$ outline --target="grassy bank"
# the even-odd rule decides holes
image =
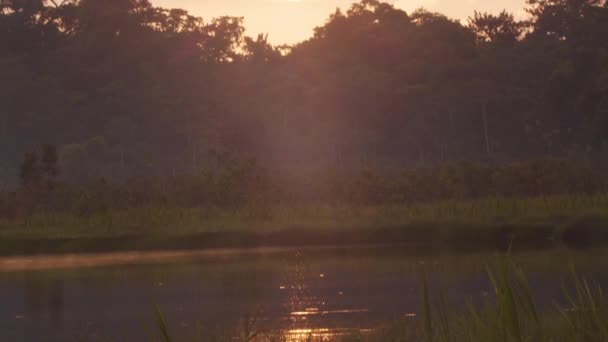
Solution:
[[[456,248],[507,247],[511,242],[517,247],[543,247],[561,244],[576,246],[608,241],[608,196],[602,195],[560,196],[529,198],[498,198],[464,201],[448,201],[410,205],[355,206],[278,206],[250,205],[236,209],[205,207],[197,208],[143,207],[121,210],[115,209],[83,215],[57,212],[40,212],[21,218],[0,220],[0,255],[50,253],[217,248],[399,243],[417,244],[423,247]]]

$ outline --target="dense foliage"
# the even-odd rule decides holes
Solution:
[[[61,213],[81,217],[106,214],[112,211],[148,208],[161,210],[202,208],[238,212],[243,209],[263,211],[262,215],[271,208],[340,207],[358,208],[373,207],[408,207],[449,201],[467,203],[477,200],[502,199],[509,203],[510,199],[567,197],[574,201],[579,197],[592,199],[595,195],[602,196],[608,191],[608,178],[589,164],[558,159],[547,159],[490,166],[478,163],[457,163],[404,169],[394,173],[360,172],[320,172],[303,175],[299,173],[277,174],[259,166],[252,160],[243,160],[235,157],[217,156],[216,167],[196,174],[161,177],[139,177],[118,182],[102,178],[78,185],[58,182],[53,164],[48,164],[49,149],[45,147],[40,158],[36,153],[29,153],[22,163],[22,185],[19,191],[0,193],[0,219],[17,219],[39,214]]]
[[[215,150],[254,157],[259,164],[274,172],[314,172],[332,169],[389,168],[454,161],[493,162],[541,157],[600,156],[606,152],[608,105],[608,4],[602,0],[528,0],[529,22],[518,22],[511,14],[474,13],[466,24],[421,9],[410,14],[377,0],[363,0],[344,12],[337,10],[308,40],[290,47],[274,47],[264,37],[244,37],[243,18],[227,17],[204,20],[179,9],[156,8],[146,0],[1,0],[0,5],[0,174],[4,186],[18,183],[17,165],[25,154],[48,142],[58,146],[57,156],[62,178],[73,182],[105,177],[112,179],[198,173],[213,166]]]

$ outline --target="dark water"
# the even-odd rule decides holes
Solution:
[[[255,331],[274,331],[295,342],[310,336],[329,338],[349,331],[374,329],[400,317],[416,315],[418,308],[421,273],[428,272],[432,288],[440,288],[446,291],[453,307],[461,306],[469,298],[476,301],[491,293],[483,265],[495,257],[490,254],[446,255],[427,257],[408,255],[407,248],[292,250],[277,252],[248,252],[206,256],[176,263],[118,266],[47,271],[16,271],[0,273],[0,341],[132,341],[149,340],[146,330],[153,324],[153,305],[158,304],[168,321],[173,335],[188,340],[199,328],[201,335],[218,334],[223,330],[242,331],[248,326]],[[560,296],[560,280],[568,276],[568,263],[576,263],[578,271],[608,285],[608,253],[601,250],[583,251],[554,250],[550,251],[518,253],[513,258],[525,267],[540,305],[550,305],[553,299]]]

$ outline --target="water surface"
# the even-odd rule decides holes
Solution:
[[[451,304],[456,308],[463,305],[467,300],[479,301],[491,294],[484,264],[496,257],[492,254],[412,256],[405,247],[376,247],[372,248],[340,248],[209,252],[189,254],[173,253],[148,256],[123,254],[124,262],[116,262],[116,256],[95,256],[106,262],[94,263],[80,255],[46,260],[27,259],[25,264],[17,265],[15,259],[0,261],[0,311],[1,341],[71,341],[88,340],[136,341],[148,339],[146,331],[153,321],[153,305],[158,304],[169,322],[173,334],[186,340],[200,330],[203,335],[250,329],[262,333],[280,334],[293,341],[302,340],[310,336],[328,339],[357,330],[365,332],[381,327],[396,319],[415,316],[418,311],[420,282],[424,271],[429,274],[432,289],[446,289]],[[576,264],[579,271],[608,285],[607,252],[600,250],[579,251],[553,250],[538,252],[515,253],[514,258],[525,267],[540,305],[551,305],[552,300],[560,296],[560,281],[568,276],[568,264]]]

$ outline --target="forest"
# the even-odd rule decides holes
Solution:
[[[410,14],[381,1],[365,0],[330,15],[316,30],[311,38],[293,46],[272,46],[265,35],[245,37],[242,17],[199,18],[179,9],[154,8],[148,0],[2,0],[0,10],[0,101],[3,105],[0,120],[0,168],[4,188],[18,183],[18,165],[26,153],[37,150],[43,143],[56,145],[63,178],[74,182],[102,177],[113,179],[195,173],[212,165],[217,153],[245,156],[276,172],[311,172],[326,169],[400,168],[415,165],[436,165],[459,161],[497,163],[548,157],[602,159],[608,149],[608,6],[605,0],[527,0],[527,21],[517,21],[511,13],[472,13],[467,23],[421,9]]]
[[[527,0],[527,20],[519,20],[505,11],[495,14],[474,12],[466,23],[421,9],[408,13],[381,1],[363,0],[347,9],[336,9],[308,40],[291,46],[272,46],[267,35],[246,36],[242,18],[229,16],[204,19],[182,10],[155,7],[147,0],[1,0],[0,5],[0,187],[5,190],[0,198],[0,209],[8,216],[34,208],[75,207],[61,198],[107,197],[106,202],[116,206],[122,198],[132,206],[171,201],[179,206],[194,207],[205,204],[233,206],[262,199],[277,201],[374,204],[492,197],[600,193],[606,189],[605,165],[608,161],[608,2],[603,0]]]

